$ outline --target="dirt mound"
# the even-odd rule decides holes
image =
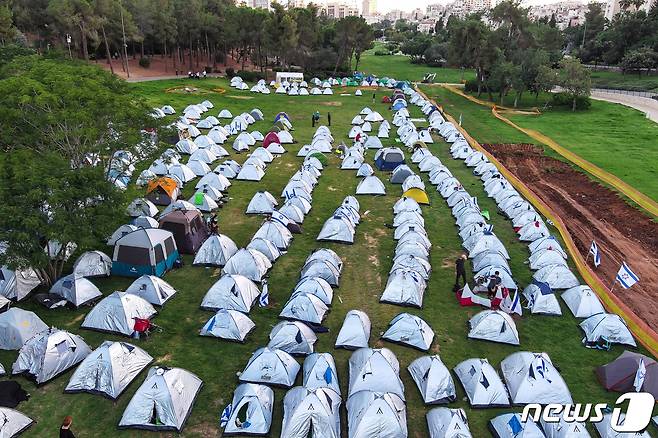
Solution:
[[[618,193],[588,178],[586,174],[576,170],[566,163],[544,155],[543,150],[533,145],[523,144],[484,144],[483,146],[531,189],[563,219],[581,254],[586,255],[593,239],[597,242],[601,253],[601,265],[595,270],[603,281],[612,283],[622,262],[626,261],[640,278],[640,282],[626,291],[617,284],[614,291],[639,317],[652,327],[656,327],[658,322],[658,265],[655,258],[658,253],[658,224],[625,202]]]

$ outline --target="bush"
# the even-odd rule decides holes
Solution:
[[[468,79],[465,83],[465,91],[468,92],[477,92],[478,88],[478,84],[477,80],[473,79],[469,80]]]
[[[551,98],[550,105],[557,107],[566,107],[570,109],[572,108],[573,100],[569,94],[565,93],[553,93]],[[590,108],[591,104],[590,98],[586,96],[579,96],[576,100],[576,110],[585,110]]]
[[[374,52],[375,57],[376,56],[387,56],[391,54],[390,52],[382,50],[378,50]]]
[[[260,80],[261,79],[265,79],[265,74],[257,71],[249,71],[241,70],[237,72],[237,75],[241,77],[244,81],[249,82],[256,82]]]
[[[142,57],[139,59],[139,63],[140,67],[145,68],[149,68],[151,63],[151,62],[150,58],[146,57]]]
[[[236,75],[235,72],[234,68],[230,67],[229,67],[225,69],[226,77],[230,79],[234,77]]]

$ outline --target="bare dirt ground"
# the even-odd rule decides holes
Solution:
[[[658,251],[658,224],[643,213],[626,203],[616,192],[593,181],[566,163],[545,155],[542,149],[533,145],[519,144],[484,144],[483,146],[531,189],[563,219],[582,255],[586,255],[593,239],[597,242],[601,253],[601,265],[595,270],[602,280],[611,284],[622,262],[626,261],[641,281],[626,291],[617,283],[612,292],[626,303],[635,313],[651,327],[658,327],[658,264],[656,258]]]

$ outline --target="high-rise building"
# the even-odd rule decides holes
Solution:
[[[377,11],[377,0],[363,0],[362,3],[362,15],[365,16],[374,15]]]
[[[608,0],[605,11],[605,18],[608,20],[612,20],[618,13],[622,11],[621,4],[621,0]],[[639,10],[642,10],[648,13],[657,1],[658,0],[645,0],[645,2],[640,6]],[[636,9],[632,6],[630,6],[631,11]]]
[[[336,19],[340,19],[349,16],[358,16],[359,12],[357,8],[353,5],[341,2],[328,2],[320,9],[320,13],[326,14],[329,17]]]
[[[465,14],[482,11],[488,10],[492,8],[492,0],[463,0],[463,9]]]
[[[269,9],[270,7],[270,0],[249,0],[249,4],[252,8],[256,8]]]

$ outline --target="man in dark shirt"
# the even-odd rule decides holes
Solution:
[[[490,299],[493,299],[495,296],[498,288],[502,282],[499,271],[495,271],[495,273],[489,278],[489,282],[487,286],[488,294]]]
[[[465,264],[467,257],[464,253],[456,260],[455,264],[456,276],[455,286],[460,286],[460,278],[462,279],[465,286],[467,283]]]

